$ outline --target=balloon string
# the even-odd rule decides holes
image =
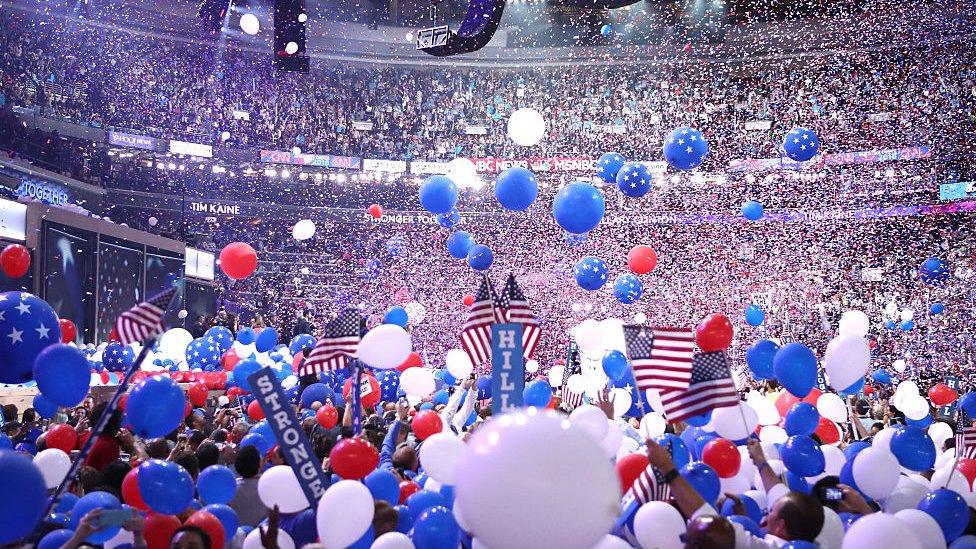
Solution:
[[[353,383],[350,389],[351,393],[352,420],[353,436],[359,436],[362,432],[362,414],[361,403],[360,384],[362,379],[363,371],[359,359],[355,359],[350,362],[350,367],[352,370]]]

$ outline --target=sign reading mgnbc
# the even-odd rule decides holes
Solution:
[[[491,337],[492,355],[492,410],[493,414],[503,413],[522,406],[525,369],[522,345],[523,335],[523,329],[521,324],[493,324]]]

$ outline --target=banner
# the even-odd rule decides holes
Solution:
[[[65,206],[70,200],[69,189],[65,186],[55,183],[27,178],[23,178],[21,183],[16,190],[16,195],[23,197],[27,197],[48,204],[59,206]]]
[[[376,159],[363,159],[363,170],[366,171],[386,172],[397,173],[405,173],[407,170],[407,163],[403,161]]]
[[[947,183],[940,185],[939,198],[946,201],[957,200],[969,198],[976,198],[976,182],[970,181],[968,182]]]
[[[767,130],[771,130],[771,121],[765,120],[761,121],[750,121],[745,123],[745,131]]]
[[[578,157],[532,157],[524,159],[478,158],[470,158],[475,164],[478,173],[497,173],[512,167],[521,167],[529,169],[535,172],[550,172],[571,173],[594,172],[597,159]]]
[[[361,158],[330,155],[299,154],[283,151],[259,150],[259,162],[266,163],[295,165],[330,168],[353,169],[357,170],[361,168]]]
[[[120,132],[109,131],[107,134],[107,144],[112,145],[147,150],[157,150],[159,147],[159,140],[151,137],[141,135],[124,133]]]
[[[314,508],[320,497],[324,494],[330,483],[323,473],[319,461],[278,380],[273,368],[265,367],[249,376],[247,380],[274,433],[280,451],[294,471],[309,503]]]
[[[861,269],[861,280],[864,281],[876,282],[880,282],[884,280],[884,269],[879,267],[871,268],[866,267]]]
[[[523,329],[521,324],[493,324],[491,328],[492,362],[492,414],[497,415],[521,407],[523,402],[523,396],[525,369],[522,345]]]
[[[467,124],[464,132],[468,135],[487,135],[487,127],[483,125],[477,124]]]
[[[729,162],[728,170],[736,172],[754,172],[780,169],[789,170],[798,170],[808,168],[815,169],[822,166],[834,166],[858,164],[867,164],[891,161],[901,161],[914,160],[931,157],[932,153],[931,148],[927,146],[918,146],[893,149],[880,149],[843,153],[830,154],[818,156],[807,162],[797,162],[786,157],[758,159],[734,159]]]
[[[439,162],[411,161],[409,165],[409,170],[411,174],[424,175],[443,175],[448,173],[449,169],[449,163]]]
[[[366,131],[372,131],[374,128],[374,123],[371,121],[357,121],[353,120],[351,125],[353,130]]]
[[[818,368],[817,373],[817,377],[816,386],[820,391],[825,393],[830,391],[829,385],[826,378],[825,370],[822,368]]]
[[[186,142],[175,140],[171,140],[169,143],[169,152],[175,154],[180,154],[208,158],[213,158],[213,151],[211,146],[197,143]]]

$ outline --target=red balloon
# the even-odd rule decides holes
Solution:
[[[223,526],[219,519],[212,514],[204,510],[200,510],[193,513],[185,522],[186,525],[193,525],[202,529],[209,535],[211,542],[211,547],[216,548],[224,547],[225,538],[225,534]]]
[[[77,334],[77,329],[75,324],[70,319],[59,318],[58,321],[61,332],[61,339],[62,343],[68,343],[76,340]]]
[[[871,386],[866,384],[863,390],[864,390],[865,395],[869,396],[875,393],[875,389]]]
[[[0,254],[0,267],[9,278],[21,278],[29,271],[31,259],[29,250],[25,246],[18,244],[10,244],[4,248]]]
[[[336,407],[329,405],[322,405],[316,413],[316,420],[324,429],[332,429],[338,424],[338,413]]]
[[[258,261],[256,251],[248,244],[241,242],[234,242],[226,246],[221,250],[219,258],[221,270],[232,280],[241,280],[251,275],[257,267]]]
[[[194,407],[203,407],[206,403],[208,395],[208,391],[206,385],[202,383],[193,383],[187,390],[187,396]]]
[[[930,387],[928,394],[931,401],[937,406],[945,406],[953,402],[957,399],[958,395],[956,391],[950,388],[945,383],[940,383]]]
[[[618,460],[616,464],[616,471],[621,484],[622,493],[626,493],[633,485],[634,482],[647,467],[649,462],[646,455],[638,453],[631,453]]]
[[[399,366],[396,369],[401,372],[413,367],[423,367],[423,361],[419,354],[415,352],[411,352],[408,356],[406,360]]]
[[[148,511],[149,508],[142,498],[138,483],[138,468],[132,468],[126,475],[123,480],[121,490],[123,499],[126,503],[143,511]]]
[[[840,439],[840,431],[837,425],[833,422],[825,417],[821,416],[818,422],[818,425],[814,432],[816,434],[823,444],[836,444]]]
[[[971,485],[976,481],[976,459],[968,458],[958,458],[956,469],[967,478],[968,484]]]
[[[713,313],[701,321],[696,328],[696,342],[703,352],[713,352],[727,349],[731,345],[733,334],[733,329],[732,324],[728,317],[723,314],[717,313]]]
[[[475,298],[472,294],[468,294],[463,297],[462,302],[464,305],[469,307],[474,304]]]
[[[379,463],[379,451],[363,438],[356,437],[341,440],[332,449],[330,455],[330,461],[334,472],[344,479],[359,480],[363,478],[375,469]]]
[[[78,437],[76,430],[72,427],[66,424],[57,424],[48,431],[46,438],[46,444],[48,448],[57,448],[69,454],[72,450],[76,448]]]
[[[738,473],[741,463],[741,455],[738,451],[734,443],[726,439],[717,438],[708,442],[704,447],[702,451],[702,461],[713,468],[721,478],[729,478],[733,477]]]
[[[226,396],[230,399],[234,399],[247,393],[241,388],[237,386],[233,386],[225,392]]]
[[[300,352],[294,356],[292,364],[293,369],[293,373],[297,374],[302,363],[305,357],[304,357],[303,353]]]
[[[399,504],[404,504],[407,499],[411,495],[421,490],[421,487],[417,483],[413,481],[406,480],[401,482],[399,486],[400,490]]]
[[[442,431],[443,427],[442,421],[439,415],[432,410],[424,410],[417,413],[412,420],[411,427],[418,440],[423,440]]]
[[[184,414],[184,419],[189,416],[192,412],[193,409],[191,404],[189,401],[185,401]]]
[[[229,371],[233,370],[237,363],[241,360],[234,349],[230,349],[226,351],[222,357],[222,365],[225,370]]]
[[[628,265],[632,272],[636,274],[645,274],[649,273],[655,268],[657,261],[657,256],[655,250],[649,246],[643,245],[639,245],[633,247],[628,254]]]
[[[170,515],[165,515],[154,513],[149,513],[144,522],[144,530],[143,534],[149,549],[167,549],[170,545],[170,540],[177,529],[182,525],[177,517]]]
[[[265,414],[258,401],[254,400],[248,404],[247,409],[247,413],[248,417],[254,421],[259,421],[265,418]]]
[[[368,380],[370,387],[369,393],[365,394],[361,394],[361,402],[364,407],[369,408],[375,407],[379,402],[381,398],[381,389],[379,384],[375,377],[369,374],[364,374],[364,379]],[[350,393],[353,380],[351,378],[344,381],[342,394],[345,402],[350,402]]]
[[[368,213],[375,219],[381,218],[383,214],[383,210],[381,206],[377,204],[372,204],[368,209]]]
[[[819,389],[813,388],[809,394],[802,399],[800,399],[783,389],[777,398],[774,404],[781,417],[785,417],[790,408],[795,404],[802,401],[816,406],[817,400],[822,393]]]

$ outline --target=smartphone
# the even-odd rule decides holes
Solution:
[[[120,527],[133,518],[133,510],[129,509],[103,509],[99,517],[98,525],[100,529],[115,527]]]
[[[843,492],[841,489],[834,487],[826,487],[824,493],[826,501],[841,501],[843,498]]]

